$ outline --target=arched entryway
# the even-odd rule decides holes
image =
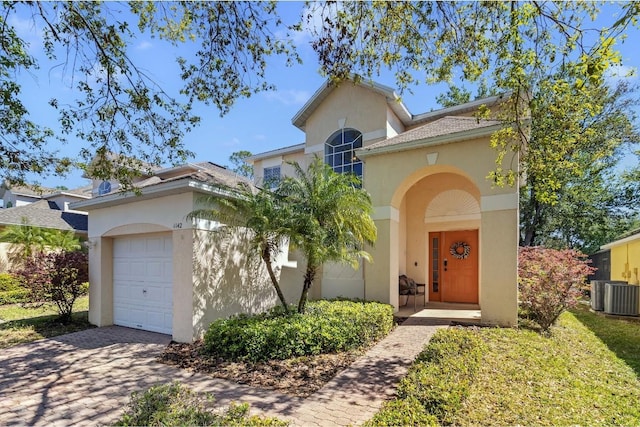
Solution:
[[[479,300],[479,282],[480,252],[479,237],[481,220],[480,191],[473,181],[460,171],[450,170],[437,170],[426,168],[423,175],[406,188],[399,204],[399,236],[397,248],[398,256],[398,274],[405,274],[418,282],[426,284],[427,300],[432,301],[478,304]]]

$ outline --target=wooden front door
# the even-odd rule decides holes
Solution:
[[[433,232],[429,233],[429,252],[430,256],[429,269],[429,301],[435,301],[465,303],[478,303],[478,230],[473,230],[459,231]]]

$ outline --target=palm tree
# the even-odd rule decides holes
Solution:
[[[278,199],[278,195],[266,189],[257,189],[246,185],[236,188],[225,188],[226,192],[230,193],[231,197],[223,198],[216,196],[207,197],[204,201],[209,208],[196,210],[189,214],[189,218],[195,218],[218,221],[225,225],[221,230],[231,233],[249,231],[250,250],[261,258],[266,267],[273,286],[284,309],[288,314],[289,309],[273,267],[273,262],[287,240],[290,233],[287,222],[289,217],[287,204]]]
[[[353,174],[337,174],[317,156],[305,171],[298,163],[291,163],[295,172],[295,177],[286,177],[276,190],[281,200],[287,200],[289,219],[288,232],[292,242],[305,255],[307,263],[302,291],[298,306],[298,313],[304,313],[309,290],[320,267],[327,262],[339,262],[351,264],[353,268],[357,268],[362,258],[371,261],[371,255],[362,249],[365,244],[374,245],[377,235],[377,230],[371,217],[372,207],[370,196],[360,185],[359,179]]]
[[[80,250],[82,246],[79,239],[75,235],[74,231],[53,230],[49,230],[46,237],[46,246],[56,250],[60,250],[66,252],[74,252]]]
[[[31,226],[27,218],[23,217],[20,225],[10,225],[0,232],[0,241],[12,244],[12,257],[16,260],[24,260],[31,257],[32,254],[37,251],[43,251],[48,245],[48,231],[43,228]]]

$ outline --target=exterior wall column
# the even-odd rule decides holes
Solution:
[[[99,327],[113,325],[113,239],[109,237],[93,237],[88,239],[90,243],[89,256],[89,322]]]
[[[517,299],[518,233],[518,193],[512,194],[481,197],[480,256],[480,304],[483,324],[506,326],[517,326]],[[505,230],[513,231],[505,234]]]
[[[399,240],[399,211],[388,205],[387,207],[376,207],[372,216],[377,228],[377,241],[375,247],[368,249],[373,259],[373,263],[365,263],[365,299],[371,301],[377,301],[391,304],[397,312],[399,299],[398,290],[399,252],[398,244]]]
[[[173,305],[172,336],[174,341],[181,342],[191,342],[198,337],[194,336],[195,331],[194,326],[194,315],[193,311],[194,303],[193,286],[194,276],[194,262],[196,262],[194,255],[194,229],[189,228],[185,229],[175,229],[172,233],[173,271]]]

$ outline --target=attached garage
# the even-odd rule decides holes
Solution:
[[[173,298],[173,268],[172,237],[171,233],[160,233],[158,234],[129,236],[115,238],[113,244],[113,278],[114,324],[124,326],[167,334],[172,334]]]
[[[238,313],[252,313],[264,311],[278,302],[265,267],[260,260],[248,256],[248,246],[243,232],[229,239],[215,232],[220,226],[215,222],[189,219],[189,213],[203,206],[202,197],[230,197],[226,188],[249,183],[234,173],[209,163],[186,165],[156,172],[154,176],[138,183],[139,193],[109,193],[75,204],[73,208],[89,211],[89,321],[96,326],[117,325],[168,334],[177,342],[190,342],[201,337],[212,321]],[[283,250],[281,257],[273,263],[278,271],[286,260],[287,251]]]

